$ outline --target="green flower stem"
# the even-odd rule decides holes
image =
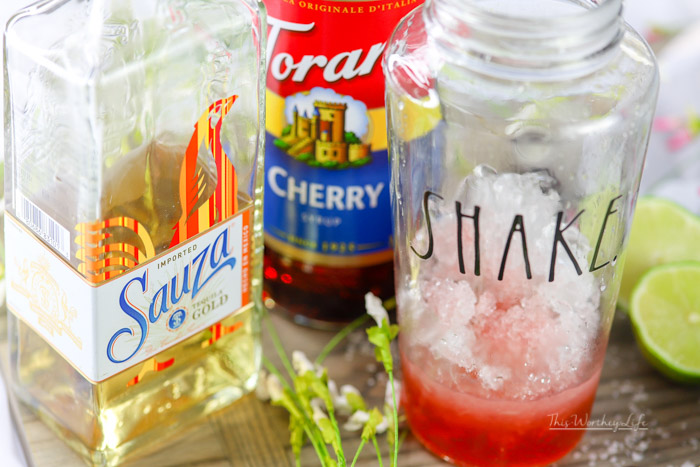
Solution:
[[[404,430],[405,431],[402,431],[399,441],[399,451],[401,447],[401,446],[405,440],[408,434],[408,431]]]
[[[372,441],[375,447],[377,453],[378,463],[379,467],[383,467],[383,465],[381,451],[378,444],[377,438],[376,436],[372,436]]]
[[[290,389],[290,394],[295,404],[303,414],[304,420],[304,429],[316,452],[323,465],[327,465],[330,458],[330,454],[319,430],[311,419],[295,392],[280,373],[275,367],[270,360],[263,356],[263,362],[268,371],[276,375],[280,380],[284,386]],[[267,313],[265,313],[264,318],[274,346],[278,355],[290,378],[294,381],[296,376],[292,366],[287,356],[278,334]],[[345,465],[344,458],[342,465]]]
[[[336,451],[336,453],[339,465],[342,467],[346,466],[346,460],[342,448],[342,442],[340,433],[340,429],[334,414],[334,410],[333,405],[327,405],[329,416],[335,432],[337,444],[339,448]]]
[[[365,313],[350,323],[333,337],[322,350],[314,362],[320,366],[325,359],[340,342],[356,329],[366,322],[371,316]],[[396,308],[396,301],[395,297],[392,297],[383,302],[383,305],[386,310],[391,310]]]
[[[309,417],[309,414],[304,410],[301,402],[295,392],[286,380],[268,358],[263,356],[263,363],[266,368],[271,374],[275,374],[279,379],[282,385],[289,390],[290,395],[300,413],[304,418],[304,430],[312,444],[323,466],[327,465],[327,459],[330,459],[330,454],[324,441],[315,424]]]
[[[393,375],[393,371],[388,371],[389,380],[391,385],[393,401],[393,408],[392,412],[393,414],[394,436],[394,450],[392,462],[392,467],[397,467],[398,457],[398,450],[399,446],[398,439],[398,421],[397,406],[396,393]]]
[[[363,447],[366,442],[366,438],[362,438],[360,443],[354,456],[353,461],[350,467],[354,467],[358,459]]]
[[[320,376],[313,372],[297,375],[285,351],[280,338],[266,311],[263,316],[275,349],[292,383],[291,385],[269,359],[263,356],[263,363],[267,370],[278,378],[283,389],[283,398],[272,402],[276,405],[284,407],[290,414],[291,441],[295,446],[299,443],[303,444],[303,436],[299,430],[303,428],[303,432],[312,444],[323,467],[347,467],[347,462],[342,447],[340,429],[336,418],[332,399],[327,386],[327,372]],[[399,442],[398,441],[398,420],[395,385],[393,375],[393,361],[389,343],[397,336],[399,329],[397,325],[391,325],[386,319],[378,326],[367,329],[368,338],[375,346],[375,354],[378,361],[382,363],[389,377],[393,399],[393,432],[394,443],[392,466],[397,467]],[[351,464],[354,467],[364,446],[370,439],[377,453],[379,467],[383,467],[382,457],[375,433],[377,424],[381,421],[381,413],[375,408],[371,413],[372,420],[364,427],[362,438]],[[348,325],[328,342],[316,359],[315,364],[319,366],[340,342],[369,319],[369,314],[364,314]],[[313,419],[313,411],[309,400],[316,395],[325,401],[329,417],[320,419],[318,425]],[[383,303],[386,310],[394,308],[397,303],[391,299]],[[300,467],[301,463],[299,453],[295,452],[295,466]],[[328,443],[333,449],[337,459],[331,458]]]
[[[264,317],[269,333],[276,351],[280,358],[284,367],[289,375],[289,377],[293,380],[296,376],[292,366],[287,356],[283,346],[274,326],[270,320],[269,315],[265,311]]]
[[[315,361],[316,364],[321,365],[324,360],[341,341],[371,317],[366,313],[361,316],[350,323],[339,332],[327,343],[318,356]]]
[[[304,423],[304,430],[309,438],[312,444],[323,467],[331,464],[329,461],[331,458],[326,446],[324,442],[315,438],[318,434],[316,429],[310,427],[308,423]]]

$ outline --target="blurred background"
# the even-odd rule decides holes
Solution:
[[[657,55],[661,74],[661,85],[658,105],[642,181],[641,194],[651,194],[674,200],[696,214],[700,214],[700,0],[625,0],[625,19],[645,37]],[[13,426],[6,400],[6,390],[0,373],[0,451],[3,466],[14,467],[26,465],[19,440]],[[0,5],[0,23],[4,26],[12,13],[34,2],[26,0],[1,0]],[[0,285],[0,319],[4,319],[4,281]],[[4,212],[4,203],[0,202],[0,217]],[[0,164],[0,175],[4,172],[4,164]],[[0,119],[4,122],[4,114],[0,111]],[[0,271],[4,278],[4,266]]]

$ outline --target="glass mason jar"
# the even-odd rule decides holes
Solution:
[[[170,434],[232,403],[255,387],[261,356],[259,317],[262,304],[262,227],[265,15],[262,4],[252,0],[57,0],[41,2],[17,13],[8,23],[5,35],[6,184],[7,295],[12,390],[89,463],[116,465],[132,452],[158,444]]]
[[[618,292],[629,228],[635,204],[658,88],[657,66],[647,43],[621,19],[621,0],[429,0],[404,19],[394,33],[385,56],[395,238],[396,286],[406,414],[415,434],[434,453],[459,465],[543,465],[564,456],[580,439],[595,396]]]

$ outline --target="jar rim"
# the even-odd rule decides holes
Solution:
[[[590,21],[612,16],[616,17],[621,15],[623,4],[622,0],[566,0],[559,4],[568,3],[581,7],[572,12],[537,18],[536,16],[522,16],[507,12],[502,12],[481,7],[477,4],[488,2],[483,0],[439,0],[439,3],[459,8],[462,14],[474,15],[485,20],[508,22],[516,26],[520,23],[524,25],[531,25],[533,21],[539,25],[546,24],[562,27],[564,22],[568,25],[584,21]]]
[[[427,0],[424,9],[424,18],[429,37],[445,51],[450,62],[461,63],[489,74],[523,75],[527,79],[546,80],[585,74],[606,61],[621,39],[625,30],[622,18],[622,0],[568,0],[561,2],[554,0],[512,0],[499,3],[501,7],[516,4],[520,6],[528,4],[540,8],[547,5],[568,5],[567,12],[552,11],[550,15],[542,15],[540,9],[533,15],[517,15],[503,9],[499,11],[487,8],[494,1],[474,0]]]

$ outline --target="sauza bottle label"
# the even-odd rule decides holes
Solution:
[[[70,229],[62,225],[17,191],[17,218],[8,214],[5,237],[13,247],[7,251],[8,271],[8,307],[56,349],[87,379],[98,383],[210,327],[250,303],[250,223],[252,201],[239,198],[236,170],[221,144],[221,123],[234,104],[237,95],[211,104],[196,124],[179,172],[179,219],[157,232],[130,216],[122,215],[80,224]],[[202,169],[202,158],[215,168],[216,178]],[[77,272],[66,261],[78,261]],[[156,364],[168,366],[173,361]]]

